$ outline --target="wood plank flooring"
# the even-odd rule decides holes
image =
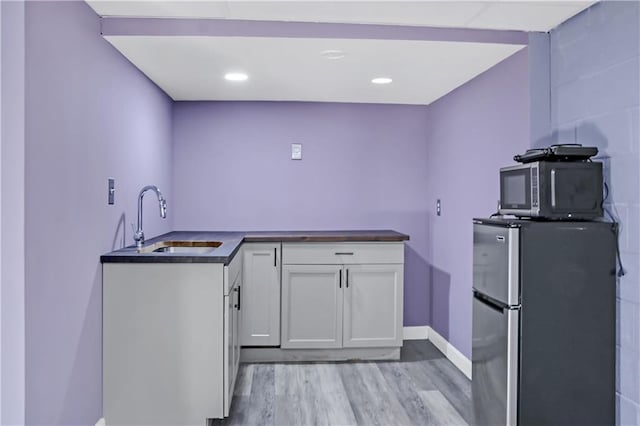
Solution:
[[[270,425],[277,426],[300,425],[450,425],[455,426],[469,424],[471,412],[471,382],[428,341],[405,341],[400,361],[325,363],[259,364],[241,364],[229,418],[213,421],[213,425]]]

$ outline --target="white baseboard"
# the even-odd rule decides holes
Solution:
[[[428,339],[428,335],[430,327],[428,326],[404,326],[403,329],[403,340],[424,340]]]
[[[442,352],[462,373],[470,379],[472,375],[472,365],[471,361],[437,332],[429,326],[405,326],[403,329],[403,340],[430,340],[436,348]]]
[[[100,418],[96,423],[95,426],[106,426],[106,423],[104,418]]]
[[[470,379],[472,379],[472,364],[470,360],[436,331],[429,326],[428,337],[435,347],[441,351],[462,373]]]

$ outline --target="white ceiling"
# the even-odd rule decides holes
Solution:
[[[416,1],[394,0],[390,1],[350,0],[327,0],[323,1],[301,0],[277,1],[266,0],[258,1],[232,0],[225,1],[211,0],[159,0],[124,1],[120,0],[86,0],[100,16],[186,17],[193,18],[216,18],[254,20],[379,24],[491,29],[503,29],[546,32],[588,7],[596,1],[572,0],[552,1],[544,0],[522,1],[518,0],[470,1],[446,0],[420,0]]]
[[[264,100],[414,104],[429,104],[485,71],[524,47],[516,44],[427,41],[268,37],[105,35],[106,39],[144,73],[175,100]],[[531,31],[547,31],[590,5],[594,1],[455,1],[318,1],[296,0],[275,2],[270,0],[256,1],[234,0],[225,1],[87,0],[99,15],[131,17],[181,17],[201,19],[210,18],[225,19],[410,25],[419,26]],[[247,82],[228,82],[223,79],[225,72],[242,71],[250,74]],[[343,50],[347,55],[341,60],[328,60],[320,54],[326,50]],[[373,85],[370,80],[375,77],[392,77],[394,82],[388,85]]]
[[[263,100],[419,104],[429,104],[522,48],[522,45],[421,41],[235,37],[112,36],[106,36],[108,40],[122,53],[175,100]],[[226,72],[247,72],[250,78],[244,82],[227,82],[223,77]],[[345,58],[337,60],[326,59],[320,52],[334,49],[345,51]],[[386,85],[370,84],[373,77],[392,77],[394,83]]]

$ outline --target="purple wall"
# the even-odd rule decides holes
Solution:
[[[1,97],[0,192],[0,267],[0,425],[19,425],[24,423],[25,393],[25,279],[24,206],[25,184],[24,180],[25,164],[25,124],[24,119],[25,57],[25,5],[22,1],[0,2],[1,44]]]
[[[499,194],[498,168],[513,163],[513,155],[524,151],[529,145],[529,126],[528,57],[526,48],[429,106],[428,119],[430,126],[428,155],[426,157],[427,183],[422,191],[422,196],[428,202],[427,229],[428,251],[427,260],[430,265],[431,297],[431,326],[466,356],[471,357],[472,217],[486,217],[496,211]],[[442,199],[442,216],[435,216],[436,199]]]
[[[621,224],[620,249],[627,275],[618,281],[617,391],[618,425],[640,425],[640,2],[605,1],[598,4],[563,24],[551,32],[550,56],[551,60],[550,88],[551,122],[554,141],[598,146],[605,168],[605,178],[611,190],[607,205]]]
[[[171,192],[171,100],[100,37],[100,20],[85,2],[28,2],[26,8],[26,264],[26,420],[28,424],[93,425],[102,416],[101,349],[101,273],[99,255],[132,242],[129,222],[135,222],[137,193],[144,184],[157,184],[167,195],[170,210],[175,206]],[[170,230],[170,220],[162,221],[149,200],[145,216],[145,229],[149,236]],[[107,176],[116,178],[116,206],[107,206]]]
[[[412,235],[406,251],[405,326],[429,324],[468,357],[471,353],[471,217],[493,213],[498,195],[498,168],[529,146],[529,71],[551,66],[550,87],[551,123],[555,140],[598,145],[603,153],[612,190],[610,201],[622,221],[621,251],[629,274],[619,282],[618,394],[619,424],[640,424],[640,84],[639,7],[637,2],[602,2],[551,32],[549,62],[529,63],[526,48],[428,107],[379,105],[242,102],[178,103],[172,108],[170,100],[100,37],[100,20],[84,2],[29,2],[26,8],[26,181],[23,193],[26,199],[26,421],[30,424],[93,424],[101,415],[101,280],[98,256],[131,241],[129,223],[135,220],[136,194],[144,184],[157,183],[168,197],[170,220],[160,221],[150,203],[144,220],[147,236],[160,233],[172,229],[300,229],[391,228]],[[2,420],[7,412],[6,262],[2,262]],[[6,225],[6,152],[3,132],[2,170],[2,253],[6,253]],[[116,206],[106,206],[106,178],[116,177]],[[290,143],[303,143],[303,161],[290,161]],[[3,2],[0,16],[4,36],[7,10]],[[442,199],[443,215],[435,216],[435,200]]]
[[[424,325],[428,323],[428,299],[426,254],[428,246],[426,230],[428,205],[425,193],[427,182],[426,159],[429,155],[427,107],[413,106],[274,102],[178,102],[174,108],[174,145],[175,229],[257,230],[370,229],[375,228],[392,229],[409,234],[411,238],[406,250],[405,297],[405,325]],[[290,160],[290,143],[303,143],[303,161]]]

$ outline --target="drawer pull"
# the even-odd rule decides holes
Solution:
[[[354,253],[352,252],[335,252],[335,255],[354,255]]]

